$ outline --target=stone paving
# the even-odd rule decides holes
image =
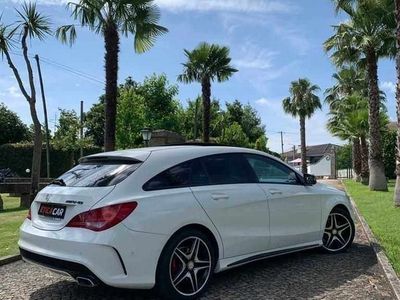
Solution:
[[[215,275],[209,291],[202,299],[244,299],[248,300],[257,299],[395,299],[389,284],[361,227],[358,223],[355,242],[347,253],[332,255],[322,254],[318,250],[314,250],[293,254],[258,262]],[[70,279],[29,264],[20,261],[0,267],[0,300],[23,299],[36,299],[40,300],[57,299],[91,299],[95,300],[108,299],[157,299],[154,293],[150,291],[134,291],[109,288],[96,288],[90,289],[79,287]]]
[[[208,293],[202,298],[207,299],[316,299],[395,299],[392,291],[360,226],[357,225],[357,235],[354,245],[347,253],[332,255],[323,254],[316,250],[303,252],[270,259],[221,273],[216,275]],[[124,290],[109,288],[97,288],[89,289],[79,287],[70,279],[29,264],[19,261],[0,268],[0,300],[19,299],[36,299],[40,300],[55,299],[91,299],[95,300],[106,299],[157,299],[153,292]]]

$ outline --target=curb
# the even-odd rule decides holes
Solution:
[[[21,255],[17,254],[19,255],[13,255],[7,256],[0,258],[0,266],[1,266],[15,262],[21,259]]]
[[[379,243],[373,234],[368,224],[357,208],[356,204],[353,199],[349,194],[346,189],[344,183],[343,185],[346,193],[349,197],[355,213],[362,226],[363,229],[366,234],[370,244],[374,251],[376,255],[378,261],[384,272],[397,299],[400,300],[400,280],[397,275],[389,261],[388,257],[387,257]]]

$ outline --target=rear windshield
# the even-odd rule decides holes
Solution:
[[[58,184],[63,186],[76,187],[102,187],[115,185],[121,182],[136,170],[140,165],[140,163],[131,163],[125,164],[114,162],[92,162],[88,163],[81,163],[58,178],[53,184]]]

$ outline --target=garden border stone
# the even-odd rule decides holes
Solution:
[[[11,255],[3,257],[0,257],[0,266],[6,265],[7,264],[15,262],[21,259],[21,255],[19,254],[15,255]]]

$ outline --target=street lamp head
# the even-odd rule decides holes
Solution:
[[[152,134],[152,130],[149,128],[145,128],[141,130],[141,133],[144,141],[146,142],[150,141]]]

